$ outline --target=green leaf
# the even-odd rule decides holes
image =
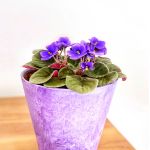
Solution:
[[[72,71],[71,69],[67,67],[64,67],[60,69],[58,75],[59,78],[61,79],[66,78],[67,75],[74,75],[73,69]]]
[[[39,70],[32,74],[29,80],[29,82],[33,83],[34,84],[41,84],[46,82],[51,79],[52,75],[53,77],[53,71],[54,73],[53,69],[46,67],[40,69]]]
[[[94,70],[87,70],[83,73],[86,73],[84,74],[90,77],[96,78],[106,75],[108,73],[108,69],[106,65],[103,63],[95,63],[94,66]]]
[[[124,74],[123,74],[121,70],[117,65],[113,64],[107,64],[108,69],[109,67],[109,72],[113,72],[114,71],[118,73],[118,78],[122,78],[122,81],[125,81],[127,78],[128,77]]]
[[[54,59],[52,57],[50,60],[46,60],[46,61],[41,60],[40,53],[41,52],[38,52],[34,54],[32,58],[32,63],[37,66],[40,67],[44,67],[49,65],[53,63],[54,63]]]
[[[105,57],[96,57],[96,61],[95,59],[96,62],[101,62],[105,64],[111,63],[111,60],[109,58]]]
[[[99,81],[98,86],[102,86],[113,83],[115,81],[118,79],[118,73],[116,72],[111,72],[106,75],[100,78],[98,78]]]
[[[68,57],[67,60],[68,64],[73,68],[75,68],[79,66],[80,60],[81,59],[75,60],[73,60]]]
[[[59,79],[58,77],[54,77],[52,78],[47,82],[43,84],[45,85],[43,86],[48,87],[60,87],[65,86],[65,79]]]
[[[31,62],[29,62],[25,64],[22,66],[28,69],[40,69],[38,67]]]
[[[118,73],[118,78],[122,78],[122,81],[125,81],[127,78],[127,76],[121,72]]]
[[[72,76],[66,76],[66,84],[67,88],[68,88],[81,94],[88,93],[92,91],[96,88],[98,84],[98,80],[96,79],[89,78],[87,77],[83,77],[76,75]]]
[[[35,53],[42,51],[42,49],[36,49],[32,51],[33,54],[37,54]]]
[[[116,71],[117,72],[121,72],[121,70],[117,65],[113,64],[107,64],[107,66],[109,70],[109,72]]]

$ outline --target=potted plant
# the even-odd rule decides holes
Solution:
[[[109,107],[114,91],[118,78],[122,78],[122,80],[126,80],[126,76],[122,73],[120,68],[112,63],[109,58],[103,57],[107,52],[105,42],[97,39],[96,37],[92,37],[88,42],[82,41],[79,43],[71,43],[67,37],[61,37],[56,41],[47,46],[46,49],[42,49],[34,50],[33,53],[32,61],[25,64],[24,67],[27,68],[22,74],[22,81],[28,105],[37,139],[39,150],[96,150],[97,148],[104,125]]]

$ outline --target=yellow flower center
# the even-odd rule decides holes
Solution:
[[[87,58],[87,62],[90,62],[90,58]]]
[[[86,66],[85,70],[87,71],[89,68]]]

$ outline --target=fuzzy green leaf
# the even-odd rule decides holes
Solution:
[[[109,70],[109,72],[116,71],[117,72],[121,72],[121,69],[117,66],[114,64],[107,64],[107,66]]]
[[[118,78],[122,78],[122,81],[125,81],[127,78],[127,76],[121,72],[118,73]]]
[[[80,59],[76,60],[73,60],[68,57],[67,60],[68,64],[73,68],[78,67],[80,62]]]
[[[43,84],[45,85],[43,86],[48,87],[60,87],[65,86],[65,79],[59,79],[58,77],[54,77],[52,78],[47,82]]]
[[[66,78],[67,75],[74,75],[74,74],[73,70],[69,69],[71,68],[65,67],[63,69],[62,67],[59,71],[58,76],[60,79]]]
[[[29,62],[25,64],[22,66],[28,69],[37,69],[35,70],[40,69],[38,67],[31,62]]]
[[[31,52],[34,54],[35,54],[43,50],[41,49],[36,49]]]
[[[52,75],[53,77],[53,71],[54,73],[53,69],[46,67],[40,69],[39,70],[32,74],[29,80],[29,82],[33,83],[34,84],[41,84],[46,82],[51,79]]]
[[[49,65],[53,63],[54,63],[54,59],[52,58],[49,60],[43,61],[45,60],[41,60],[40,53],[41,52],[38,52],[34,54],[32,58],[32,63],[37,66],[40,67],[44,67]]]
[[[99,81],[98,86],[102,86],[113,83],[115,81],[118,79],[118,73],[114,71],[115,72],[111,72],[104,76],[100,78],[98,78]]]
[[[98,84],[98,80],[96,79],[89,78],[87,77],[83,77],[76,75],[72,76],[66,76],[66,84],[67,88],[68,88],[81,94],[88,93],[92,91],[96,88]]]
[[[101,62],[105,64],[111,63],[111,60],[109,58],[105,57],[96,57],[96,61],[95,59],[96,62]]]
[[[95,63],[94,66],[94,70],[87,70],[84,72],[86,76],[87,75],[89,77],[98,78],[103,76],[107,74],[108,73],[108,69],[106,65],[103,63]]]

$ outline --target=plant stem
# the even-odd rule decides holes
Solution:
[[[59,62],[53,55],[53,57],[56,63],[60,63]]]
[[[67,60],[66,49],[64,47],[63,51],[64,49],[64,60]]]
[[[61,55],[63,50],[64,49],[61,50],[59,55]]]
[[[94,60],[93,58],[94,64],[96,60],[95,54],[94,56]]]

